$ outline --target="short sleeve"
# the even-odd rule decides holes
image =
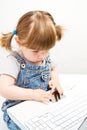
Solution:
[[[6,56],[0,58],[0,74],[7,74],[13,76],[14,78],[18,78],[17,77],[20,70],[20,65],[17,61],[16,58],[10,55],[8,56],[4,57]]]

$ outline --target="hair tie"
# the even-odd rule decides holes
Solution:
[[[17,33],[17,31],[15,30],[13,30],[13,34],[16,35]]]

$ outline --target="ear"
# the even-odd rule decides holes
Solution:
[[[21,41],[19,40],[18,36],[15,36],[15,39],[18,45],[21,45]]]

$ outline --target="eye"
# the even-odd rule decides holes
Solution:
[[[38,53],[38,51],[33,51],[34,53]]]

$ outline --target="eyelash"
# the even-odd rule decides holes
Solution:
[[[36,53],[39,51],[32,51]]]

